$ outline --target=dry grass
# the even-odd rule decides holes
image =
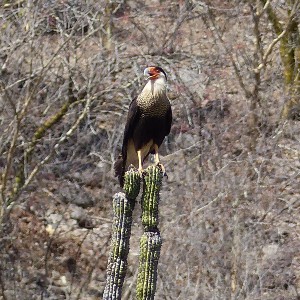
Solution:
[[[183,1],[148,1],[138,4],[127,0],[127,6],[113,7],[116,11],[111,20],[111,49],[106,48],[109,22],[102,2],[90,1],[80,6],[74,5],[71,10],[76,17],[70,29],[63,28],[64,22],[51,33],[44,32],[45,12],[37,5],[34,14],[28,14],[24,5],[0,9],[2,73],[0,79],[6,90],[1,92],[1,125],[0,168],[4,172],[15,126],[16,111],[24,106],[29,95],[30,99],[26,113],[20,124],[4,194],[8,196],[28,145],[39,125],[53,115],[72,96],[74,101],[62,120],[48,131],[36,146],[31,159],[25,162],[25,176],[47,156],[59,138],[65,134],[76,121],[85,106],[87,99],[91,100],[87,115],[69,138],[58,147],[39,173],[16,200],[1,238],[0,295],[4,299],[100,299],[105,285],[105,274],[110,236],[112,195],[120,189],[112,172],[112,165],[120,150],[125,115],[131,99],[136,96],[143,85],[142,71],[145,65],[154,63],[163,67],[168,74],[170,94],[173,106],[174,120],[171,133],[161,150],[169,178],[164,180],[160,208],[160,227],[163,240],[156,299],[244,299],[300,300],[299,209],[299,166],[300,141],[298,121],[280,121],[280,112],[285,99],[279,55],[275,46],[266,69],[262,70],[259,88],[259,105],[252,111],[251,98],[246,98],[232,65],[232,57],[237,64],[247,88],[252,89],[256,83],[252,71],[256,65],[255,42],[251,13],[247,4],[227,1],[211,1],[214,19],[218,27],[214,27],[209,11],[198,1],[191,1],[192,5],[185,5]],[[124,292],[129,299],[134,299],[139,237],[141,233],[140,210],[137,204],[135,215],[127,279]],[[265,17],[260,23],[265,46],[275,38]],[[89,24],[89,31],[82,33],[71,29],[81,24]],[[59,7],[67,16],[70,11],[64,6],[49,3],[50,10]],[[257,116],[255,132],[248,126],[253,113]],[[30,22],[40,25],[33,30]]]

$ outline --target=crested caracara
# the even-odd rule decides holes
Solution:
[[[164,139],[170,132],[172,120],[172,113],[171,106],[166,94],[166,86],[167,78],[166,74],[162,68],[155,66],[149,66],[144,71],[144,75],[147,76],[147,82],[139,96],[130,103],[125,129],[122,148],[122,152],[119,157],[114,166],[115,172],[115,176],[118,177],[121,187],[123,187],[124,179],[124,174],[130,165],[134,165],[141,173],[143,169],[142,165],[145,159],[148,157],[149,153],[154,154],[155,164],[160,164],[158,150]],[[163,172],[164,168],[161,164]]]

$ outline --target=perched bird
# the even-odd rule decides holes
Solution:
[[[155,164],[160,164],[158,150],[164,139],[170,132],[172,120],[172,113],[171,106],[166,94],[166,90],[167,76],[165,72],[162,68],[155,66],[151,66],[144,69],[144,74],[147,78],[147,82],[139,96],[131,102],[129,109],[125,128],[122,148],[122,152],[114,166],[115,172],[115,176],[118,177],[121,187],[123,187],[124,181],[124,174],[131,164],[138,169],[141,174],[143,170],[143,163],[150,153],[154,155]],[[165,172],[163,165],[161,165],[163,172]]]

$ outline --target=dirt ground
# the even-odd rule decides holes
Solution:
[[[49,25],[52,32],[38,32],[33,42],[25,39],[6,55],[6,73],[1,73],[1,81],[8,85],[21,79],[33,69],[38,70],[64,42],[70,44],[56,55],[49,70],[44,72],[42,83],[36,83],[37,91],[21,127],[12,170],[9,175],[12,180],[24,148],[39,125],[61,107],[68,95],[68,71],[72,76],[74,97],[81,100],[69,108],[68,112],[43,138],[33,152],[28,172],[47,155],[61,135],[68,131],[84,107],[85,98],[92,99],[88,114],[73,133],[63,142],[22,193],[14,205],[9,220],[5,225],[0,248],[0,299],[9,300],[58,299],[101,299],[104,290],[112,224],[112,197],[120,188],[113,174],[113,164],[120,151],[128,104],[144,86],[143,70],[146,65],[157,64],[164,68],[168,76],[168,93],[173,108],[173,123],[170,135],[161,147],[161,157],[168,174],[163,182],[160,207],[160,229],[163,242],[159,263],[156,299],[300,300],[300,242],[299,195],[300,142],[299,120],[280,120],[280,112],[287,97],[283,83],[280,57],[276,45],[266,67],[261,74],[259,86],[259,103],[254,110],[239,81],[232,62],[232,57],[239,68],[239,73],[246,87],[250,90],[256,85],[253,70],[257,62],[253,24],[248,3],[232,1],[210,1],[212,16],[202,1],[128,1],[120,7],[110,7],[110,18],[102,12],[103,7],[95,1],[88,1],[74,11],[81,17],[88,31],[68,36],[54,30],[59,25]],[[139,241],[142,232],[139,199],[135,208],[127,274],[122,299],[135,299],[135,284],[137,276]],[[1,103],[3,140],[8,139],[12,109],[4,101],[4,95]],[[265,48],[275,37],[267,18],[263,18],[260,24]],[[28,86],[24,85],[9,89],[14,102],[23,104]],[[17,38],[6,25],[1,43],[3,50],[10,39],[17,43]],[[1,174],[5,169],[7,151],[1,149]],[[30,65],[29,61],[30,45],[38,54]],[[36,10],[57,6],[50,1],[42,1],[44,5]],[[3,15],[22,9],[2,7]],[[257,119],[255,131],[251,127],[253,114]],[[99,19],[94,12],[101,12]],[[97,24],[102,26],[98,33]]]

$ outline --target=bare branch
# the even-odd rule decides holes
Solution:
[[[254,69],[254,72],[257,73],[266,66],[269,57],[277,43],[281,41],[286,36],[290,29],[290,27],[295,17],[296,13],[298,10],[300,2],[299,0],[295,1],[291,10],[289,14],[289,18],[286,22],[285,29],[282,29],[282,26],[277,18],[276,14],[275,13],[270,5],[270,1],[265,1],[261,0],[262,3],[265,3],[263,11],[267,11],[269,17],[273,24],[274,29],[278,35],[269,45],[263,55],[262,60],[258,67]]]
[[[85,106],[83,111],[82,112],[71,127],[66,133],[62,135],[52,148],[47,156],[39,162],[37,164],[27,177],[23,185],[18,188],[18,189],[13,196],[13,199],[9,199],[12,201],[16,201],[16,200],[24,189],[28,188],[27,187],[32,181],[40,170],[53,156],[58,149],[59,149],[60,145],[74,133],[80,123],[86,116],[90,108],[91,101],[95,98],[94,97],[91,97],[87,98]]]
[[[220,34],[216,24],[210,8],[208,10],[209,13],[208,14],[211,22],[216,30],[214,32],[222,46],[226,49],[226,51],[229,56],[231,62],[233,66],[236,76],[238,80],[239,84],[244,92],[245,96],[248,98],[252,97],[251,96],[251,91],[246,88],[246,85],[242,76],[239,68],[236,61],[233,56],[233,52],[229,49],[227,49],[227,45],[226,47],[223,37]]]
[[[277,38],[274,39],[269,45],[262,58],[262,62],[258,65],[258,67],[254,69],[255,74],[256,73],[259,73],[261,69],[263,69],[266,65],[269,57],[273,50],[273,49],[278,42],[286,35],[288,30],[288,25]],[[290,18],[289,20],[291,20]],[[289,23],[288,24],[289,26]]]
[[[15,150],[19,133],[19,128],[20,122],[19,124],[18,116],[15,116],[15,121],[14,132],[7,155],[6,163],[4,171],[2,175],[1,182],[1,199],[0,203],[1,209],[5,209],[6,201],[6,190],[8,177],[12,164]],[[4,215],[0,214],[0,219]]]

